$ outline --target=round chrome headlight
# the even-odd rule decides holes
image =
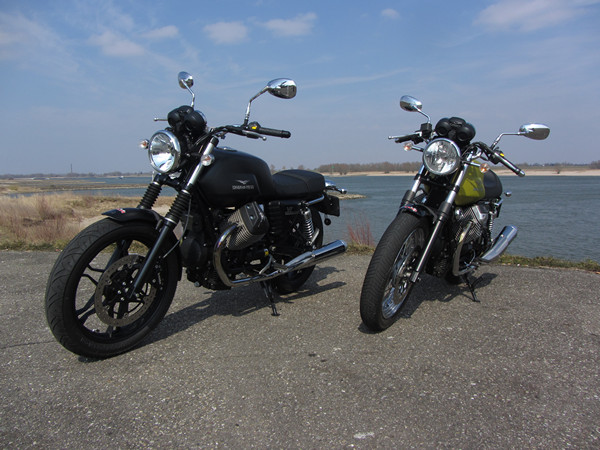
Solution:
[[[178,168],[181,152],[179,141],[174,134],[166,130],[156,132],[152,137],[148,149],[148,154],[151,166],[159,173],[170,173]]]
[[[436,175],[447,175],[453,173],[458,169],[460,162],[460,154],[458,146],[451,140],[443,138],[439,138],[430,142],[423,152],[423,162],[426,168],[432,173]]]

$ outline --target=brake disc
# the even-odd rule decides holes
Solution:
[[[141,255],[128,255],[118,260],[105,270],[99,281],[95,291],[94,302],[96,314],[101,321],[111,326],[120,327],[128,325],[139,319],[148,309],[156,298],[157,288],[148,283],[129,300],[127,293],[143,263],[144,259]]]

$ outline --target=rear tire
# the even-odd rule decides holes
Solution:
[[[367,270],[360,298],[360,312],[363,323],[372,331],[382,331],[392,325],[405,305],[412,289],[413,283],[409,280],[414,270],[417,260],[423,249],[429,233],[429,225],[427,220],[408,213],[400,213],[388,227],[377,246]]]
[[[68,350],[82,356],[94,358],[105,358],[125,352],[139,343],[160,321],[166,313],[174,296],[179,276],[179,265],[176,252],[172,252],[164,258],[159,258],[146,282],[134,299],[126,299],[125,295],[144,261],[145,256],[158,237],[158,232],[152,224],[144,222],[116,222],[107,218],[93,224],[78,234],[60,254],[51,272],[46,290],[45,307],[48,324],[56,339]]]
[[[306,245],[306,240],[301,231],[303,219],[298,215],[291,225],[287,242],[288,245],[294,248],[293,255],[287,255],[288,260],[300,255],[305,252],[314,250],[321,247],[323,242],[323,223],[319,212],[313,208],[310,208],[315,231],[319,233],[312,247]],[[273,281],[273,286],[279,294],[287,294],[295,292],[306,282],[314,270],[316,266],[311,266],[306,268],[291,272],[276,278]]]

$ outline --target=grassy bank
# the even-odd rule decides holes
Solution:
[[[64,194],[37,195],[14,197],[0,197],[0,248],[14,250],[40,250],[61,249],[83,228],[105,211],[119,207],[135,207],[140,199],[119,196],[109,197],[90,195],[76,195],[69,193]],[[157,205],[169,204],[174,200],[171,198],[158,199]]]
[[[60,250],[82,229],[93,221],[100,218],[99,213],[119,207],[134,207],[139,202],[138,198],[115,196],[111,197],[90,195],[77,195],[67,193],[63,194],[35,195],[25,197],[0,197],[0,250]],[[591,260],[578,262],[566,261],[551,257],[542,257],[530,258],[503,254],[498,263],[534,267],[551,267],[584,270],[600,273],[600,263]],[[360,218],[353,224],[348,226],[349,252],[356,254],[371,254],[375,245],[368,222],[365,218]],[[156,206],[163,207],[170,205],[174,198],[160,197]]]

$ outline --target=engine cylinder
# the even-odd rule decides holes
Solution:
[[[249,246],[263,238],[267,232],[269,227],[268,220],[263,212],[256,202],[251,202],[237,209],[231,214],[222,228],[222,232],[229,228],[233,225],[237,226],[231,234],[226,243],[227,248],[231,250],[240,250]]]

